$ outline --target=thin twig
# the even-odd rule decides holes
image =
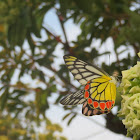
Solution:
[[[65,45],[64,43],[65,49],[67,49],[69,52],[69,46],[70,48],[68,41],[66,33],[64,26],[64,23],[63,18],[60,12],[57,10],[57,13],[56,13],[58,17],[60,24],[64,35],[65,41]]]
[[[42,26],[43,29],[53,37],[59,42],[63,44],[64,46],[65,44],[60,38],[60,37],[55,35],[46,28],[47,27]]]
[[[67,51],[69,51],[67,52],[73,55],[74,55],[74,54],[70,48],[70,47],[67,37],[66,32],[64,26],[64,20],[63,16],[60,11],[57,10],[59,9],[55,9],[58,11],[56,13],[58,17],[60,23],[64,36],[65,40],[65,44],[62,45],[64,45],[64,49]]]

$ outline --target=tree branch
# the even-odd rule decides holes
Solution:
[[[66,33],[64,26],[64,19],[60,12],[57,10],[57,13],[56,13],[58,17],[62,30],[64,35],[65,41],[65,42],[64,46],[67,51],[69,51],[70,46],[69,45]]]
[[[43,26],[42,27],[43,29],[52,36],[59,42],[63,44],[64,45],[66,44],[61,40],[59,36],[57,36],[52,33],[46,28]]]
[[[63,43],[64,47],[65,51],[66,51],[70,54],[74,55],[74,54],[71,48],[70,47],[67,37],[66,32],[64,26],[64,19],[60,11],[59,12],[57,8],[56,10],[58,11],[56,13],[58,17],[62,30],[64,35],[65,41],[64,45]]]

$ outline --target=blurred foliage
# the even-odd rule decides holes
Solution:
[[[33,123],[27,120],[23,121],[22,119],[16,118],[13,119],[10,115],[3,115],[5,116],[0,116],[0,139],[3,140],[35,140],[38,136],[38,140],[66,140],[66,138],[57,134],[58,135],[54,134],[57,132],[58,133],[62,132],[62,128],[57,124],[53,124],[49,121],[51,120],[46,119],[47,126],[46,127],[46,133],[44,133],[36,132],[35,127]],[[22,120],[22,123],[24,123],[24,128],[22,125],[20,121]]]
[[[140,42],[139,38],[140,30],[140,19],[139,17],[140,11],[138,7],[139,0],[117,0],[119,1],[111,0],[86,0],[88,1],[82,0],[81,1],[75,0],[33,0],[1,0],[0,3],[0,107],[1,117],[6,112],[9,116],[0,119],[5,119],[6,122],[0,126],[0,129],[4,129],[6,132],[5,125],[8,124],[7,129],[11,129],[11,124],[21,126],[18,128],[12,129],[11,134],[7,134],[1,135],[1,139],[4,140],[8,139],[7,137],[21,136],[24,139],[23,132],[27,137],[27,128],[23,131],[23,127],[20,121],[20,115],[23,115],[25,120],[36,123],[38,127],[42,121],[40,119],[45,120],[49,117],[46,112],[50,107],[51,104],[57,104],[62,96],[79,89],[80,87],[75,86],[71,81],[67,68],[62,63],[57,69],[54,64],[54,63],[57,58],[54,54],[57,48],[58,44],[62,46],[64,53],[74,55],[81,59],[94,63],[94,61],[98,62],[98,60],[115,52],[116,62],[112,62],[109,66],[105,63],[101,63],[100,66],[111,75],[116,71],[120,74],[122,70],[126,69],[135,64],[138,58],[136,54],[140,49]],[[61,36],[54,34],[52,30],[48,27],[46,23],[48,19],[44,20],[44,17],[52,8],[55,12],[64,34],[64,40]],[[111,113],[105,116],[107,128],[117,133],[125,134],[126,132],[123,125],[116,115]],[[80,26],[81,32],[76,41],[69,42],[66,34],[65,23],[72,19],[74,23]],[[56,131],[62,132],[60,126],[56,125],[52,125],[50,121],[46,121],[46,128],[48,133],[39,135],[40,139],[51,139],[49,140],[57,139],[61,140],[66,139],[62,137],[56,138],[53,133]],[[63,119],[69,118],[68,125],[76,117],[77,113],[75,107],[64,107],[68,112]],[[106,42],[109,37],[114,44],[114,51],[110,51],[110,46],[106,47],[109,48],[104,52],[100,52],[103,48],[102,44]],[[57,93],[57,98],[54,102],[50,103],[48,98],[51,98],[53,93]],[[93,42],[97,40],[100,40],[100,46],[98,47],[93,46]],[[42,38],[41,30],[47,37],[43,41]],[[134,55],[130,54],[128,50],[135,51]],[[121,58],[125,54],[129,54],[125,58]],[[22,80],[26,77],[30,78],[27,80]],[[119,101],[117,102],[118,108],[120,107]],[[25,139],[36,139],[31,137]],[[11,120],[15,118],[15,122]],[[56,27],[50,27],[53,29]],[[91,51],[87,51],[88,48]]]

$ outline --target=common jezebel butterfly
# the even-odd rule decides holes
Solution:
[[[72,93],[65,96],[60,102],[61,104],[66,105],[74,105],[83,104],[82,110],[82,114],[83,114],[86,116],[98,115],[102,114],[106,114],[110,112],[113,107],[115,103],[116,95],[116,84],[117,82],[115,78],[111,76],[101,69],[94,65],[92,65],[81,60],[80,60],[73,56],[65,55],[64,58],[64,60],[68,68],[75,78],[77,80],[83,85],[85,86],[83,90],[80,90],[75,93]]]

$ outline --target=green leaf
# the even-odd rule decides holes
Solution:
[[[3,110],[7,102],[9,95],[8,88],[6,89],[5,90],[0,97],[0,106],[1,110]]]
[[[75,118],[77,114],[75,114],[69,119],[68,124],[69,126],[71,122],[74,118]]]
[[[72,114],[70,113],[67,114],[61,119],[64,120],[69,116]]]

